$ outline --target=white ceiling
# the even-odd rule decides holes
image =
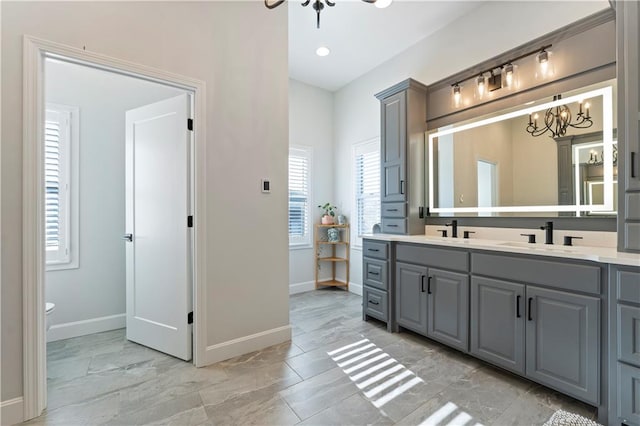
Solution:
[[[325,7],[321,14],[320,29],[316,29],[316,15],[312,7],[313,0],[307,7],[302,7],[300,0],[289,0],[288,8],[289,20],[289,77],[331,91],[335,91],[426,37],[482,4],[482,1],[395,1],[388,8],[380,9],[371,4],[360,1],[336,0],[336,7]],[[328,57],[319,57],[314,53],[320,45],[328,46],[332,50]]]

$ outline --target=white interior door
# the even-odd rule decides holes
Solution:
[[[190,106],[190,96],[186,94],[126,112],[126,273],[127,339],[185,360],[190,360],[192,356],[192,326],[188,324],[188,314],[192,309],[191,237],[187,222],[191,209],[189,182],[191,133],[187,128]]]

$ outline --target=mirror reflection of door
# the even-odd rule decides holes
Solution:
[[[477,160],[477,178],[478,188],[477,192],[478,198],[478,207],[492,207],[497,205],[496,195],[497,189],[496,168],[496,164],[485,160]],[[479,212],[478,216],[491,216],[492,212]]]

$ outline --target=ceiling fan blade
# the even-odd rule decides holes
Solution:
[[[269,9],[273,9],[282,4],[286,0],[277,0],[273,3],[269,3],[269,0],[264,0],[264,2],[265,6]]]
[[[363,2],[370,3],[374,3],[378,0],[362,0]]]
[[[310,0],[307,0],[303,2],[302,5],[304,7],[308,6],[310,2]]]
[[[325,0],[325,3],[329,6],[331,7],[335,6],[335,3],[329,0]]]

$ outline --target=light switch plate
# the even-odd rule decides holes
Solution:
[[[270,193],[271,190],[270,185],[270,180],[266,179],[262,179],[261,182],[261,189],[262,193]]]

